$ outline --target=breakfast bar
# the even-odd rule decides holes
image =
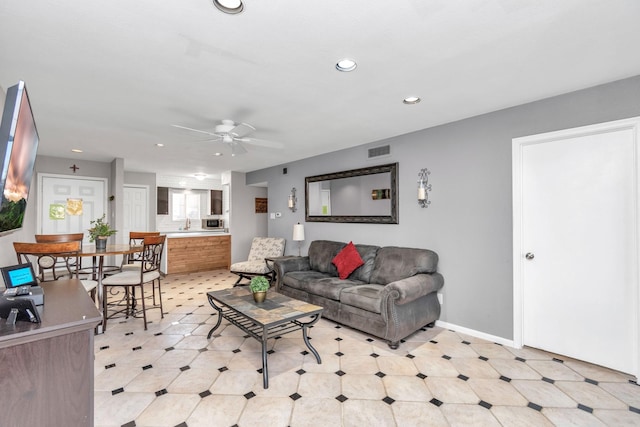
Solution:
[[[188,273],[218,269],[229,269],[231,262],[231,237],[230,233],[199,231],[183,231],[172,233],[166,233],[167,239],[163,256],[163,273],[167,274],[182,273]]]

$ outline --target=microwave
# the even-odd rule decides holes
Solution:
[[[224,220],[222,219],[203,219],[202,222],[202,229],[220,229],[224,228]]]

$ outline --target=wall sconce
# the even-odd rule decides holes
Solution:
[[[288,208],[293,212],[297,211],[296,204],[297,204],[296,189],[297,188],[293,187],[289,196],[288,197]]]
[[[422,168],[418,175],[418,204],[423,208],[427,208],[431,201],[428,200],[428,191],[431,191],[431,184],[428,183],[428,176],[431,172],[426,168]]]
[[[293,241],[297,242],[298,250],[298,256],[301,256],[301,247],[302,243],[301,242],[305,240],[304,228],[303,224],[298,223],[294,225],[293,230]]]

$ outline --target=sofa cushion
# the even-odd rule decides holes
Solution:
[[[364,264],[353,272],[350,278],[354,280],[359,280],[366,283],[369,283],[372,270],[373,270],[375,258],[379,246],[356,244],[355,246],[360,256],[364,262]]]
[[[337,269],[332,261],[335,257],[343,248],[346,244],[342,242],[338,242],[322,240],[316,240],[311,242],[308,252],[309,261],[311,269],[323,273],[327,273],[333,276],[338,276]]]
[[[371,275],[370,282],[383,285],[422,273],[433,273],[437,271],[438,255],[431,250],[389,246],[378,249],[374,263],[374,267]]]
[[[340,302],[347,305],[357,307],[370,312],[381,313],[381,296],[384,285],[368,284],[363,285],[353,286],[342,290],[340,297]]]
[[[345,279],[349,277],[353,271],[365,263],[351,241],[333,258],[332,262],[336,267],[338,271],[338,277],[341,279]]]
[[[285,274],[283,281],[284,285],[302,291],[337,301],[339,301],[342,290],[351,287],[364,284],[360,281],[342,280],[337,277],[328,274],[315,271],[293,271]]]

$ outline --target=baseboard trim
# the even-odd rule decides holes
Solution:
[[[438,320],[436,322],[436,326],[454,331],[454,332],[458,332],[488,341],[507,346],[514,347],[514,341],[475,330],[457,325],[442,321]]]

